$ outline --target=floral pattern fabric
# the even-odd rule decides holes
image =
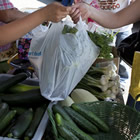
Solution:
[[[24,59],[28,60],[28,54],[30,46],[31,40],[33,39],[29,38],[20,38],[18,44],[18,55],[19,59]]]

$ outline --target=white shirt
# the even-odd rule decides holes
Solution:
[[[91,0],[93,1],[89,4],[93,6],[93,7],[97,7],[95,8],[100,9],[113,12],[115,13],[123,9],[129,5],[130,5],[131,0]],[[127,31],[132,29],[133,25],[134,24],[129,24],[131,25],[124,26],[120,28],[119,28],[112,30],[116,32],[118,31],[122,32]],[[85,1],[87,0],[83,0]]]

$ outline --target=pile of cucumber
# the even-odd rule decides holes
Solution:
[[[25,140],[29,140],[33,137],[38,126],[40,122],[47,107],[47,105],[42,105],[36,108],[29,108],[15,107],[11,107],[6,103],[2,102],[0,105],[0,136],[5,137],[13,138],[18,139],[20,138]]]
[[[52,128],[54,136],[54,140],[94,140],[95,136],[94,138],[95,134],[97,136],[100,132],[104,133],[108,133],[110,130],[108,124],[107,124],[100,118],[86,107],[85,108],[79,104],[74,103],[69,107],[63,107],[57,104],[52,107],[52,110],[49,109],[48,112],[50,121],[52,125]]]
[[[0,83],[0,136],[18,139],[29,140],[34,136],[35,132],[38,127],[40,122],[47,107],[50,102],[43,97],[40,92],[39,86],[31,86],[22,84],[20,83],[27,79],[28,75],[25,73],[21,73],[10,77],[6,80],[5,80]]]

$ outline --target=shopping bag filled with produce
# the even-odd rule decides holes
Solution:
[[[42,96],[50,100],[55,101],[63,100],[67,97],[82,78],[99,55],[99,50],[89,37],[86,30],[86,26],[84,22],[80,21],[75,25],[69,20],[70,21],[66,21],[57,23],[53,23],[51,27],[47,32],[43,33],[38,37],[33,38],[29,52],[29,59],[33,65],[39,79],[41,92]]]

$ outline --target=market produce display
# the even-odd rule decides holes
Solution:
[[[17,84],[13,86],[6,90],[8,92],[13,93],[17,93],[27,91],[34,89],[39,89],[39,86],[34,86],[23,84]]]
[[[96,67],[92,65],[88,71],[66,99],[59,102],[48,109],[49,122],[46,124],[49,129],[47,127],[47,135],[45,132],[43,139],[48,140],[104,140],[99,138],[103,135],[109,135],[112,131],[112,126],[109,121],[107,121],[106,117],[109,113],[106,116],[101,112],[99,107],[97,111],[95,107],[103,101],[101,100],[106,100],[108,98],[116,100],[116,96],[120,91],[120,78],[116,71],[117,71],[115,64],[111,62],[105,66]],[[36,131],[45,111],[50,103],[51,102],[47,100],[41,95],[39,86],[33,86],[29,85],[21,84],[21,82],[27,79],[28,75],[25,73],[14,75],[14,76],[0,83],[0,136],[5,137],[24,140],[31,140],[33,137]],[[89,38],[100,48],[100,53],[99,58],[113,58],[112,52],[112,48],[110,45],[114,37],[108,34],[104,34],[92,33],[88,31]],[[74,27],[73,28],[65,24],[62,34],[71,33],[75,35],[78,30]]]
[[[109,44],[112,43],[115,35],[112,35],[108,33],[102,32],[104,33],[93,32],[93,33],[89,31],[88,30],[88,34],[91,40],[100,48],[100,52],[99,57],[102,58],[113,58],[113,54],[111,53],[112,51],[112,46]]]
[[[50,121],[48,124],[47,132],[44,137],[43,140],[135,140],[140,138],[139,134],[140,128],[140,114],[134,109],[128,106],[119,103],[103,101],[96,101],[96,102],[74,103],[69,107],[63,107],[57,104],[48,109],[48,112]],[[59,108],[59,110],[57,109],[55,108]]]
[[[13,77],[9,78],[6,80],[1,82],[0,85],[0,93],[4,92],[11,87],[19,83],[20,82],[24,81],[28,76],[26,73],[21,73],[19,74],[18,74]]]
[[[65,140],[94,140],[94,136],[90,135],[93,134],[97,134],[101,132],[108,133],[110,130],[108,124],[107,124],[99,117],[92,111],[90,111],[85,105],[85,108],[81,107],[80,104],[73,103],[71,106],[72,107],[63,107],[59,105],[54,105],[52,108],[52,110],[48,109],[48,112],[50,120],[53,126],[52,132],[53,130],[54,138],[52,139],[61,139],[61,137]]]
[[[70,95],[72,99],[75,103],[87,102],[98,101],[98,99],[92,94],[88,91],[83,89],[77,89],[73,90],[73,91]]]
[[[79,89],[84,89],[88,91],[92,94],[96,96],[99,99],[103,100],[109,97],[109,98],[116,99],[116,95],[120,92],[120,77],[116,72],[117,69],[114,63],[110,63],[109,65],[103,67],[99,67],[91,66],[90,68],[86,74],[83,78],[78,84],[76,87],[76,89],[81,88]]]
[[[48,106],[50,102],[43,97],[41,95],[40,90],[38,86],[31,86],[22,84],[19,82],[23,82],[27,77],[28,76],[24,73],[20,73],[22,74],[15,75],[2,82],[2,86],[0,86],[0,133],[0,137],[6,137],[15,139],[30,140],[32,139],[37,129]],[[13,82],[12,84],[12,80],[13,78]]]
[[[17,139],[21,138],[22,139],[26,140],[30,140],[33,136],[40,122],[45,111],[47,107],[46,103],[44,106],[42,105],[36,108],[26,108],[23,112],[19,111],[19,107],[16,111],[16,108],[13,108],[6,103],[1,103],[0,106],[0,112],[4,112],[1,114],[0,115],[0,136],[12,138]],[[21,110],[23,110],[22,107]]]
[[[12,106],[18,106],[16,107],[21,106],[25,106],[29,107],[32,106],[36,106],[36,105],[48,102],[49,104],[49,101],[45,99],[45,98],[41,96],[40,90],[36,89],[37,90],[31,90],[23,92],[17,93],[15,93],[11,94],[13,93],[8,93],[0,94],[0,99],[5,102]]]

